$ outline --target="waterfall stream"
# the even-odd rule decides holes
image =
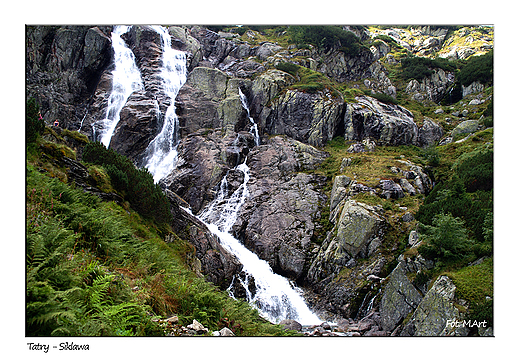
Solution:
[[[238,88],[239,94],[241,100],[242,106],[246,109],[249,120],[251,124],[251,127],[249,132],[254,136],[255,144],[258,146],[260,143],[260,139],[257,125],[253,118],[250,115],[250,111],[248,106],[246,97],[242,92],[240,88]]]
[[[108,148],[113,134],[120,118],[120,113],[128,98],[133,92],[144,89],[144,87],[140,72],[135,62],[135,58],[133,53],[126,45],[121,36],[129,30],[131,26],[115,26],[111,36],[114,53],[114,63],[115,67],[112,73],[112,90],[109,99],[105,119],[96,122],[92,125],[94,138],[95,140],[99,140]]]
[[[249,250],[238,240],[229,233],[237,219],[239,210],[249,195],[247,185],[250,177],[247,159],[230,171],[239,171],[243,173],[243,182],[229,197],[227,174],[221,181],[219,191],[214,201],[209,204],[199,215],[199,219],[207,226],[209,230],[219,238],[222,245],[230,252],[237,257],[243,266],[243,270],[246,274],[245,280],[241,280],[239,276],[236,276],[246,291],[248,302],[257,308],[263,317],[274,323],[287,319],[293,319],[305,325],[319,324],[322,322],[308,307],[305,302],[300,289],[294,286],[285,278],[274,273],[268,263]],[[256,143],[259,144],[257,125],[250,116],[252,125],[250,131],[255,138]],[[249,290],[248,283],[250,277],[254,278],[255,288],[254,293]],[[239,88],[240,94],[244,108],[249,112],[245,98]]]
[[[159,26],[151,26],[155,31],[161,35],[162,45],[163,51],[161,76],[165,93],[169,98],[171,102],[166,111],[162,129],[158,135],[152,140],[145,151],[145,166],[152,174],[155,182],[157,182],[169,173],[175,166],[177,158],[178,130],[178,118],[175,111],[175,99],[180,89],[187,79],[187,72],[186,57],[184,52],[176,50],[171,47],[171,37],[166,28]]]

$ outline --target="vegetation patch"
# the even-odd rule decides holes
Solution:
[[[169,202],[159,185],[155,184],[151,174],[146,168],[137,169],[129,159],[106,147],[98,142],[93,143],[89,143],[85,146],[83,154],[83,161],[104,166],[107,173],[113,181],[114,186],[126,197],[134,209],[145,217],[153,218],[157,223],[162,224],[171,222],[170,206]]]
[[[467,62],[461,69],[458,75],[458,79],[462,85],[467,86],[476,81],[486,84],[490,82],[493,78],[493,51],[492,51],[480,56],[473,56],[467,60]]]
[[[296,44],[300,47],[309,44],[311,44],[326,51],[333,49],[337,49],[348,55],[355,56],[359,54],[362,45],[356,35],[352,32],[343,30],[340,26],[290,26],[288,30],[289,38],[291,43]]]
[[[444,69],[442,70],[453,72],[457,69],[457,65],[455,63],[443,58],[435,58],[435,59],[420,57],[409,57],[401,59],[401,64],[402,68],[401,75],[405,80],[414,79],[419,81],[425,78],[430,76],[434,73],[434,69],[437,68]]]
[[[487,321],[488,327],[493,325],[493,258],[488,258],[478,265],[468,266],[455,271],[444,273],[452,279],[457,288],[456,293],[458,297],[470,302],[468,319],[480,321]]]

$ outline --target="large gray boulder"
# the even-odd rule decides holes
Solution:
[[[302,142],[308,143],[314,146],[323,146],[330,140],[340,132],[339,128],[344,107],[344,103],[342,99],[332,97],[328,92],[320,92],[316,94],[311,94],[295,90],[288,90],[283,93],[274,101],[270,112],[267,116],[265,122],[265,130],[270,134],[283,134]]]
[[[407,277],[408,272],[405,261],[401,261],[387,278],[380,306],[381,322],[383,330],[392,331],[402,322],[404,318],[418,306],[422,299],[422,295],[413,285]]]
[[[452,130],[451,135],[453,137],[460,135],[473,133],[477,131],[479,126],[479,124],[478,120],[466,120],[468,121],[464,121],[459,124]]]
[[[357,57],[344,53],[343,51],[335,50],[327,52],[316,51],[313,55],[316,59],[321,59],[317,70],[340,83],[351,81],[356,81],[373,76],[369,69],[369,67],[374,63],[375,58],[371,51],[367,49],[361,49]]]
[[[410,320],[404,327],[401,336],[444,336],[448,335],[465,336],[469,334],[469,328],[463,325],[458,325],[454,323],[448,323],[456,321],[461,322],[464,318],[465,313],[461,312],[457,305],[461,303],[455,296],[456,287],[449,277],[445,276],[439,276],[431,288],[424,297],[413,314]]]
[[[403,107],[396,105],[382,103],[371,97],[361,96],[363,97],[356,97],[356,103],[347,104],[344,120],[345,130],[345,139],[361,141],[366,138],[371,138],[381,145],[394,145],[417,144],[418,140],[419,130],[413,119],[413,114]]]
[[[377,250],[381,244],[381,240],[385,230],[386,225],[386,221],[381,214],[381,208],[370,206],[366,204],[345,198],[346,201],[340,201],[332,213],[331,218],[335,225],[331,232],[330,231],[324,241],[320,241],[321,245],[310,265],[307,277],[311,282],[315,283],[340,271],[343,267],[355,264],[356,258],[366,258],[376,253]],[[341,193],[340,187],[337,186],[336,193]],[[338,209],[341,209],[341,213],[338,216]]]
[[[262,129],[264,129],[267,117],[271,111],[271,102],[278,96],[281,91],[296,81],[296,79],[291,75],[285,72],[275,69],[271,69],[261,74],[254,79],[251,86],[251,99],[250,108],[252,113]]]
[[[345,204],[337,223],[336,248],[336,256],[346,253],[352,257],[368,257],[369,244],[380,235],[386,221],[380,216],[377,209],[368,205],[353,200],[349,200]]]
[[[239,87],[247,88],[249,83],[245,80],[233,79],[220,70],[206,67],[196,67],[189,74],[186,82],[180,90],[176,102],[177,113],[179,118],[180,131],[181,137],[197,131],[202,128],[224,128],[228,131],[237,131],[243,128],[247,120],[247,112],[243,107],[239,95]]]
[[[419,130],[419,146],[426,147],[437,144],[442,138],[444,133],[442,127],[429,118],[425,117],[423,124]]]

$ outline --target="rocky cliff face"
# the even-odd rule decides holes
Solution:
[[[396,97],[398,91],[416,101],[439,102],[453,82],[453,75],[438,69],[423,81],[412,80],[399,90],[384,65],[392,46],[383,41],[362,49],[356,57],[337,49],[321,50],[312,46],[304,49],[256,40],[257,33],[246,33],[251,43],[233,33],[217,33],[200,26],[169,26],[172,46],[186,53],[188,76],[176,99],[176,113],[180,121],[177,166],[159,183],[169,197],[176,222],[172,227],[195,247],[191,262],[193,269],[224,289],[241,269],[237,260],[222,247],[204,225],[179,206],[189,206],[195,215],[214,199],[223,176],[227,174],[229,192],[233,192],[242,182],[242,174],[232,169],[245,160],[250,169],[249,195],[232,230],[246,247],[268,262],[273,270],[307,287],[311,304],[335,318],[362,318],[370,314],[373,335],[434,335],[464,332],[444,330],[442,318],[463,318],[454,306],[457,302],[449,278],[439,277],[429,291],[417,285],[408,276],[431,267],[425,259],[402,257],[395,268],[387,271],[395,245],[385,245],[389,232],[408,231],[411,214],[397,224],[381,206],[354,200],[359,194],[386,200],[399,200],[429,193],[434,183],[422,166],[400,159],[400,167],[392,167],[393,177],[379,177],[376,185],[369,185],[342,174],[353,159],[345,159],[338,173],[332,176],[317,171],[330,155],[320,149],[333,139],[342,138],[350,143],[352,153],[369,152],[384,146],[429,146],[438,144],[446,132],[438,120],[422,117],[402,106],[382,101],[368,95],[372,92]],[[62,128],[78,130],[94,139],[93,124],[105,117],[112,85],[111,27],[43,27],[27,27],[27,96],[36,98],[46,120],[60,119]],[[130,158],[140,167],[145,149],[161,128],[170,100],[164,92],[160,75],[162,47],[160,34],[147,26],[134,26],[122,37],[133,53],[143,81],[143,89],[132,93],[122,110],[109,147]],[[423,55],[444,52],[449,30],[421,27],[411,31],[393,29],[374,33],[355,31],[365,41],[378,34],[390,36],[405,48]],[[353,98],[327,87],[315,92],[307,92],[297,87],[301,77],[275,68],[284,62],[296,64],[324,74],[336,84],[349,83],[357,90]],[[248,113],[241,100],[240,92],[246,96],[250,114],[258,124],[262,142],[258,146],[249,131]],[[449,127],[453,135],[476,132],[479,121],[468,120]],[[475,84],[465,90],[466,96],[482,92],[483,85]],[[427,314],[437,307],[439,316]],[[362,83],[366,93],[358,90]]]
[[[97,87],[102,73],[110,64],[112,58],[110,40],[111,27],[79,26],[58,27],[52,26],[27,26],[26,31],[26,96],[35,98],[40,105],[44,118],[50,120],[59,119],[63,127],[79,129],[82,120],[88,110],[89,102]]]

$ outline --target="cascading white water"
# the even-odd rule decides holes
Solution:
[[[246,97],[242,92],[240,88],[238,88],[239,94],[243,108],[247,110],[247,114],[251,124],[251,127],[249,132],[253,135],[255,140],[255,144],[258,146],[260,143],[260,139],[257,125],[253,118],[250,115],[250,111],[248,106]]]
[[[163,126],[161,131],[150,143],[145,151],[146,159],[145,166],[153,176],[155,182],[157,182],[169,173],[175,166],[177,158],[178,128],[178,118],[175,111],[175,99],[182,85],[186,82],[187,76],[186,56],[184,52],[176,50],[171,47],[171,38],[166,28],[159,26],[151,26],[155,31],[161,35],[163,52],[162,57],[162,65],[161,76],[163,80],[164,93],[169,97],[171,102],[165,114]]]
[[[128,98],[133,92],[144,89],[144,87],[139,70],[135,62],[135,58],[133,53],[126,45],[121,36],[129,30],[132,26],[115,26],[111,35],[115,67],[112,73],[112,88],[108,103],[105,119],[95,122],[93,125],[94,138],[98,140],[108,148],[115,129],[119,121],[120,113]],[[100,129],[100,133],[95,131]]]
[[[219,191],[214,201],[204,210],[200,214],[199,219],[204,222],[210,231],[219,237],[221,244],[241,262],[247,279],[253,276],[256,289],[252,294],[248,287],[248,280],[239,280],[245,289],[248,302],[255,306],[263,317],[274,323],[287,319],[294,319],[305,325],[319,324],[322,322],[307,306],[301,294],[301,290],[292,286],[288,280],[281,276],[274,273],[268,263],[242,245],[240,241],[233,237],[229,232],[237,219],[239,211],[249,195],[247,184],[250,177],[246,160],[231,171],[239,171],[243,173],[243,182],[229,197],[227,175],[222,179]],[[250,131],[256,139],[258,135],[256,124],[252,118],[249,118],[254,125]],[[243,107],[247,109],[247,103],[243,102]]]

